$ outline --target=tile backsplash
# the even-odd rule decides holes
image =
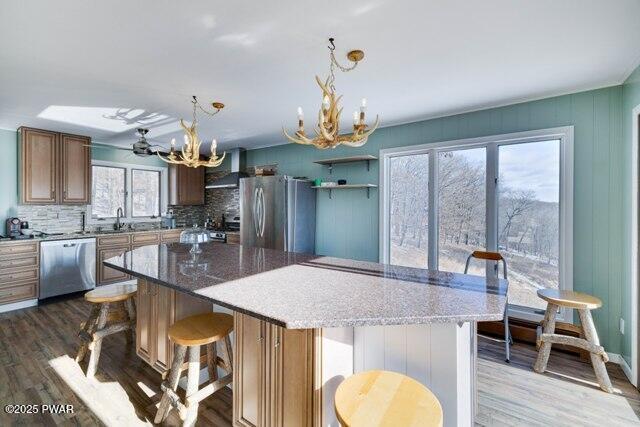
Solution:
[[[170,206],[176,217],[176,221],[178,225],[183,225],[190,226],[194,224],[203,225],[208,214],[215,222],[220,222],[223,214],[227,220],[232,220],[234,217],[239,216],[239,188],[220,188],[218,189],[205,189],[205,204],[201,206]],[[219,177],[223,176],[229,172],[214,172],[205,174],[205,180],[207,184]]]
[[[17,210],[17,217],[24,221],[28,221],[30,228],[40,231],[52,233],[62,232],[63,233],[79,231],[81,227],[81,213],[87,211],[87,206],[51,205],[18,205]]]

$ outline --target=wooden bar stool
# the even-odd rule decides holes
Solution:
[[[590,352],[590,356],[597,380],[602,390],[612,394],[613,390],[607,371],[605,363],[610,359],[599,341],[590,310],[603,306],[601,300],[591,295],[571,291],[552,289],[542,289],[537,291],[537,295],[548,303],[544,317],[541,323],[543,333],[538,338],[539,349],[537,358],[533,368],[535,372],[541,373],[545,371],[549,357],[552,344],[556,343],[580,348]],[[559,307],[564,307],[577,309],[585,339],[581,338],[555,334],[556,315]]]
[[[443,423],[443,413],[441,405],[437,398],[429,389],[413,379],[399,373],[379,370],[373,370],[352,375],[339,385],[335,395],[335,409],[337,417],[341,425],[347,427],[366,427],[383,426],[394,427],[411,426],[440,427]]]
[[[123,331],[130,331],[126,338],[130,342],[135,342],[136,309],[134,300],[137,290],[137,284],[114,284],[101,286],[85,294],[85,300],[93,304],[91,312],[87,321],[81,325],[81,329],[78,334],[81,344],[76,357],[76,362],[80,363],[85,357],[88,349],[91,353],[86,374],[87,378],[93,378],[96,372],[101,350],[102,341],[106,336]],[[114,320],[108,325],[108,320]]]
[[[229,336],[233,329],[233,317],[228,314],[211,312],[187,317],[173,324],[168,331],[169,338],[176,344],[176,348],[168,379],[161,387],[163,394],[154,422],[158,424],[164,421],[172,406],[177,410],[184,426],[195,426],[199,402],[232,382],[233,372],[232,362],[233,358],[231,344]],[[210,379],[198,390],[200,367],[200,345],[207,345],[207,364]],[[188,348],[187,387],[184,404],[176,392],[181,373],[183,369],[183,362]],[[222,347],[226,360],[217,356],[216,347],[216,341],[221,341]],[[218,379],[217,370],[218,365],[228,373],[223,377]]]

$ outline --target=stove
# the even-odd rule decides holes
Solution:
[[[212,241],[214,241],[226,243],[227,241],[227,235],[225,231],[219,230],[209,230],[209,234]]]

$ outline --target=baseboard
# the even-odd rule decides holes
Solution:
[[[33,300],[22,301],[14,303],[2,305],[0,307],[0,313],[2,313],[16,310],[31,307],[37,306],[38,304],[38,299],[31,299]]]
[[[618,364],[621,368],[628,379],[633,385],[637,387],[636,381],[633,377],[632,371],[631,367],[627,364],[626,360],[619,354],[615,353],[611,353],[607,353],[610,362]]]

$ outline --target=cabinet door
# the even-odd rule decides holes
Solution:
[[[192,168],[180,165],[169,165],[169,205],[204,205],[204,167]]]
[[[61,182],[62,195],[60,200],[62,204],[81,204],[85,205],[90,203],[91,187],[91,153],[90,149],[91,139],[87,137],[74,135],[62,134],[60,138]]]
[[[120,271],[112,269],[103,265],[103,261],[110,258],[120,255],[129,250],[130,250],[129,246],[119,246],[115,247],[102,248],[98,247],[97,253],[98,265],[97,267],[98,271],[98,285],[128,280],[131,279],[129,275]]]
[[[283,427],[312,426],[313,421],[313,330],[296,330],[286,329],[270,324],[268,349],[269,369],[266,380],[269,385],[269,402],[268,417],[270,426]]]
[[[265,413],[266,405],[266,351],[266,323],[250,316],[234,313],[235,346],[234,352],[233,405],[234,426],[255,427],[266,425]]]
[[[169,288],[163,286],[153,285],[157,288],[154,294],[153,307],[154,316],[152,316],[156,328],[154,336],[155,341],[155,357],[152,364],[154,368],[163,374],[169,370],[173,356],[173,345],[168,336],[168,329],[175,321],[180,319],[175,318],[175,302],[176,292]]]
[[[154,359],[153,342],[155,323],[152,318],[153,296],[157,286],[150,283],[144,280],[138,280],[138,289],[136,297],[136,351],[138,356],[151,365]]]
[[[55,204],[58,200],[57,188],[58,182],[58,134],[42,130],[26,128],[20,128],[20,199],[23,204]]]

